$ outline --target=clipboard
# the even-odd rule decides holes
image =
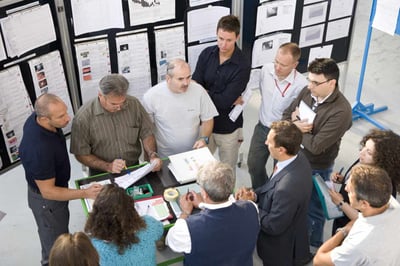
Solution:
[[[323,210],[325,217],[329,220],[341,217],[345,216],[344,215],[341,209],[333,203],[329,194],[329,188],[328,186],[323,179],[319,174],[317,174],[312,176],[312,179],[320,200]]]

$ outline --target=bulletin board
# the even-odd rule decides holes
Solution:
[[[262,62],[261,58],[270,62],[274,60],[275,54],[281,42],[291,41],[299,44],[302,54],[297,69],[302,73],[307,72],[307,68],[310,58],[321,57],[330,57],[334,59],[339,63],[347,60],[349,51],[354,18],[357,0],[277,0],[273,1],[253,0],[246,0],[244,4],[243,13],[243,50],[246,55],[252,58],[253,68],[261,67]],[[282,21],[287,22],[291,16],[292,20],[289,24],[282,27]],[[295,15],[288,15],[288,10],[292,10]],[[270,25],[276,25],[275,29]]]
[[[178,57],[188,60],[188,50],[187,13],[197,9],[201,9],[210,5],[215,6],[231,7],[231,0],[218,1],[202,0],[131,0],[125,1],[115,0],[87,1],[86,8],[95,7],[97,14],[114,12],[112,17],[119,17],[119,19],[105,22],[103,26],[98,24],[99,16],[87,19],[89,14],[81,11],[87,10],[76,4],[83,1],[64,1],[70,35],[73,53],[75,73],[78,78],[78,86],[80,94],[80,100],[82,104],[96,96],[98,92],[98,81],[105,75],[111,73],[119,73],[124,75],[131,84],[127,92],[140,100],[145,92],[152,86],[165,79],[167,59]],[[90,27],[88,21],[94,21],[97,26]],[[118,10],[108,11],[118,5]],[[102,54],[95,55],[100,49]],[[92,1],[94,6],[89,6]],[[214,35],[216,25],[214,25]]]
[[[19,164],[18,148],[22,137],[23,126],[28,116],[32,113],[35,100],[40,94],[49,92],[58,95],[67,104],[69,115],[73,118],[73,110],[71,102],[68,83],[65,77],[64,68],[63,51],[59,42],[60,32],[57,25],[56,8],[53,1],[9,1],[0,5],[0,27],[1,31],[0,46],[0,129],[1,133],[0,142],[0,173],[5,171]],[[71,127],[66,127],[63,133],[68,134]]]

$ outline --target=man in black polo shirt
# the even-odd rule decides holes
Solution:
[[[23,132],[23,137],[19,149],[19,154],[25,171],[25,175],[28,185],[28,204],[32,211],[37,224],[42,250],[42,265],[48,265],[48,259],[51,248],[56,238],[63,233],[68,233],[69,214],[68,203],[69,200],[82,198],[95,198],[101,189],[101,185],[93,185],[87,189],[79,190],[68,188],[68,182],[70,178],[70,164],[64,135],[61,129],[67,125],[70,120],[65,103],[58,97],[52,94],[44,94],[37,98],[35,105],[35,111],[27,120],[24,125]]]

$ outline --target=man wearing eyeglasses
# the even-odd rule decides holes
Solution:
[[[286,120],[291,120],[303,133],[303,152],[308,159],[313,170],[313,174],[320,174],[325,180],[329,180],[335,160],[338,154],[341,139],[345,133],[352,125],[352,112],[351,105],[340,91],[338,87],[339,73],[339,69],[336,63],[333,59],[325,58],[317,58],[308,65],[308,86],[303,89],[298,96],[284,112],[282,118]],[[323,230],[325,219],[320,201],[315,188],[313,188],[308,215],[310,244],[312,253],[323,243]],[[314,121],[311,124],[307,119],[300,117],[299,106],[302,101],[312,109],[316,114]]]
[[[154,171],[160,170],[162,162],[158,156],[155,138],[152,129],[152,124],[148,115],[141,103],[134,97],[126,94],[130,83],[125,77],[119,74],[110,74],[100,79],[98,97],[84,104],[78,111],[73,120],[71,136],[71,145],[70,150],[75,156],[79,162],[89,167],[89,175],[93,175],[104,172],[119,173],[127,166],[136,165],[142,150],[141,141],[143,144],[143,148],[150,161],[155,161],[156,165]]]

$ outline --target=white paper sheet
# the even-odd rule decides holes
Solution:
[[[222,16],[229,15],[230,9],[226,7],[216,6],[211,6],[205,8],[192,10],[187,12],[187,30],[188,42],[200,41],[202,42],[208,40],[216,40],[216,30],[218,21]]]
[[[45,4],[46,5],[29,8],[12,14],[0,20],[7,52],[8,56],[12,57],[19,56],[31,50],[54,41],[56,40],[56,37],[53,20],[49,5]]]
[[[120,176],[114,179],[114,182],[119,186],[125,189],[127,188],[145,176],[153,170],[157,163],[158,162],[152,162],[154,163],[149,163],[129,173],[122,176]]]
[[[155,30],[156,54],[157,70],[158,78],[158,82],[165,80],[167,62],[171,59],[176,58],[186,59],[185,53],[184,26],[176,26],[178,27],[167,28]]]
[[[190,7],[193,7],[205,4],[217,2],[223,1],[221,0],[189,0],[189,3]]]
[[[311,124],[312,124],[315,118],[316,114],[304,101],[301,101],[299,105],[299,115],[301,120],[307,119],[308,123]]]
[[[325,21],[326,17],[327,11],[328,2],[323,2],[317,4],[306,6],[303,8],[302,21],[302,27],[306,26],[320,23]]]
[[[243,111],[248,102],[251,98],[252,94],[252,89],[248,88],[246,88],[246,89],[242,94],[242,96],[243,104],[241,104],[235,105],[235,106],[229,114],[229,117],[231,121],[235,122],[239,116]]]
[[[274,61],[275,57],[280,45],[287,42],[290,42],[291,38],[291,34],[287,33],[278,33],[270,35],[264,36],[258,39],[254,42],[252,54],[252,69]]]
[[[150,60],[148,42],[147,32],[117,37],[116,38],[116,43],[118,62],[118,72],[126,77],[130,84],[128,91],[128,94],[137,97],[141,102],[145,92],[151,87],[151,77]]]
[[[308,62],[310,62],[317,58],[331,58],[332,51],[333,47],[333,45],[325,45],[327,46],[311,48],[309,54]]]
[[[123,12],[122,5],[122,1],[118,0],[71,0],[72,14],[73,18],[74,32],[76,36],[86,33],[98,31],[106,29],[115,28],[124,28]]]
[[[68,113],[72,121],[74,115],[66,80],[64,71],[61,59],[60,52],[57,50],[38,57],[34,59],[28,61],[29,66],[37,97],[42,94],[47,92],[52,93],[60,97],[66,104],[68,109]],[[72,123],[69,123],[63,130],[64,134],[70,133],[71,129]]]
[[[304,28],[302,28],[300,34],[299,47],[301,48],[322,43],[322,40],[324,31],[325,23],[321,24]]]
[[[341,38],[344,38],[349,36],[351,18],[350,17],[342,19],[333,21],[328,23],[327,27],[327,31],[325,41],[329,41]]]
[[[329,20],[331,20],[352,15],[354,3],[354,0],[331,0],[330,7]]]
[[[130,25],[132,26],[144,24],[153,23],[164,20],[173,19],[176,17],[175,12],[175,0],[128,0],[129,7],[130,21]]]
[[[191,73],[193,73],[197,64],[198,58],[200,54],[205,48],[210,46],[217,45],[217,42],[208,42],[203,44],[191,46],[188,47],[188,62],[190,66],[191,70]]]
[[[258,7],[257,13],[256,32],[256,36],[282,30],[293,30],[296,2],[295,0],[283,0],[281,1],[276,1],[268,2]]]
[[[377,2],[376,10],[372,26],[377,29],[392,35],[394,35],[399,18],[400,4],[400,0],[381,0]]]
[[[0,61],[7,59],[7,57],[3,41],[1,37],[0,38]]]
[[[83,103],[87,102],[87,101],[97,97],[99,88],[98,85],[100,79],[106,75],[111,73],[110,60],[108,41],[104,39],[95,41],[79,43],[75,44],[76,54],[77,58],[79,75],[80,79],[80,89]]]
[[[33,112],[33,108],[25,86],[19,66],[14,66],[0,72],[0,123],[8,154],[11,162],[16,162],[19,158],[18,153],[18,149],[23,133],[23,126],[26,120],[31,114]]]

